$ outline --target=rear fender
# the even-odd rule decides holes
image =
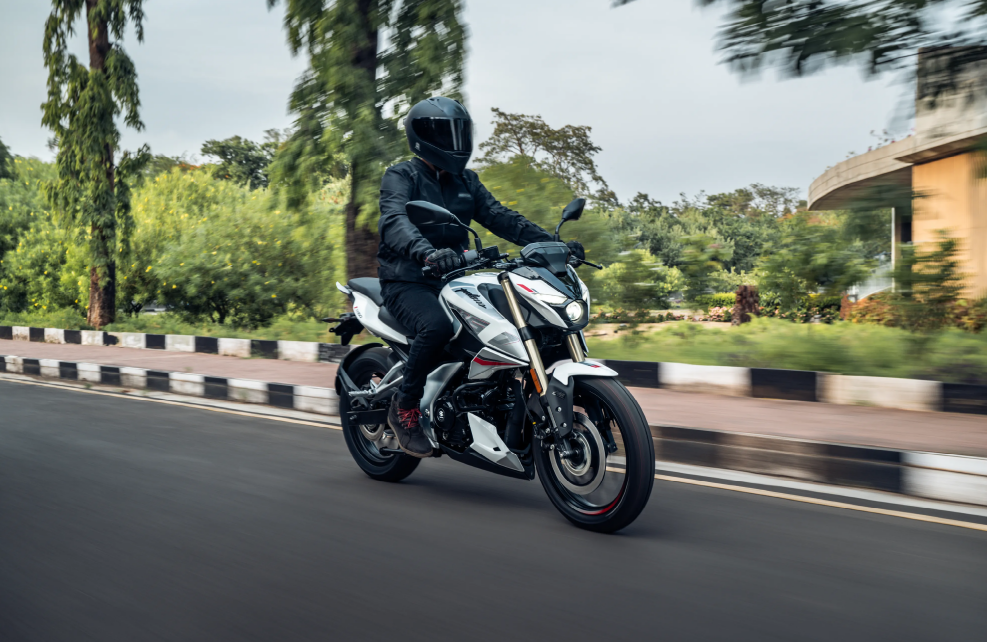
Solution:
[[[376,347],[385,347],[381,343],[370,343],[361,345],[354,346],[345,357],[338,367],[335,382],[335,391],[340,397],[342,393],[342,384],[340,379],[339,372],[347,369],[352,362],[367,350]]]

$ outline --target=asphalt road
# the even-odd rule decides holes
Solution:
[[[374,483],[355,468],[339,431],[0,381],[0,641],[280,640],[937,640],[982,640],[987,630],[987,534],[959,528],[657,480],[651,503],[636,523],[617,536],[596,535],[571,527],[551,506],[537,482],[525,483],[466,468],[446,458],[425,462],[405,484]]]

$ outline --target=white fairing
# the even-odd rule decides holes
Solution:
[[[472,331],[484,345],[520,365],[527,365],[528,358],[517,330],[512,321],[503,317],[485,297],[479,293],[478,286],[483,284],[498,285],[496,275],[480,273],[451,280],[441,291],[440,296],[448,306],[464,316],[467,321],[464,325],[471,325],[466,331]],[[471,315],[474,320],[472,325],[468,322]]]
[[[516,359],[505,355],[488,347],[483,347],[470,363],[469,378],[474,380],[487,379],[494,373],[500,370],[514,369],[527,365],[527,360]]]
[[[568,385],[570,377],[577,376],[616,377],[619,373],[607,367],[594,361],[574,362],[570,360],[557,362],[551,373],[553,377],[563,384]]]
[[[488,460],[498,465],[518,471],[523,472],[524,468],[515,454],[511,452],[498,435],[496,427],[472,413],[468,413],[468,420],[473,439],[470,448]]]
[[[568,325],[559,315],[555,309],[542,301],[537,295],[542,294],[553,296],[559,296],[560,292],[543,281],[527,279],[510,272],[509,277],[515,288],[515,292],[520,295],[547,321],[563,329],[567,329]]]
[[[379,317],[380,309],[368,296],[352,290],[353,304],[353,311],[363,326],[374,335],[386,339],[407,345],[409,342],[407,337],[382,322]]]

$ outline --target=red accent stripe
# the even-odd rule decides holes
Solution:
[[[473,361],[479,365],[484,366],[513,366],[518,364],[504,362],[494,361],[489,361],[482,359],[476,356]]]
[[[518,286],[528,292],[533,293],[534,293],[534,291],[528,287],[523,284],[520,284],[519,282]]]

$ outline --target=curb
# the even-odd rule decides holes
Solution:
[[[651,425],[657,461],[752,473],[846,487],[862,488],[936,500],[987,506],[987,458],[890,449],[683,427]]]
[[[338,398],[334,389],[317,387],[208,376],[197,374],[149,370],[140,368],[108,366],[96,364],[43,359],[32,359],[13,356],[0,356],[0,373],[4,372],[73,381],[151,390],[204,398],[261,404],[325,415],[338,415]]]
[[[861,405],[917,411],[950,412],[987,415],[987,385],[946,383],[937,381],[835,374],[811,371],[720,366],[706,366],[665,362],[645,362],[599,359],[616,372],[620,381],[629,386],[670,389],[679,391],[712,393],[733,396],[817,402],[848,405]]]
[[[946,383],[936,381],[836,374],[810,371],[722,366],[710,366],[664,362],[593,359],[617,371],[624,385],[736,396],[870,406],[918,411],[952,412],[987,415],[987,385]],[[68,330],[19,326],[0,326],[0,339],[65,344],[108,346],[213,354],[246,358],[255,357],[307,362],[339,363],[353,347],[330,343],[237,339],[183,335]]]
[[[339,362],[349,351],[351,347],[336,344],[313,342],[237,339],[183,335],[169,335],[142,333],[69,330],[20,326],[0,326],[0,339],[47,343],[121,347],[223,355],[245,358],[265,358],[307,362]]]
[[[650,425],[657,461],[760,474],[847,487],[863,488],[929,499],[987,506],[987,458],[899,450],[675,426]],[[0,372],[156,391],[209,399],[252,403],[324,415],[338,415],[338,398],[335,389],[134,368],[0,355]]]

